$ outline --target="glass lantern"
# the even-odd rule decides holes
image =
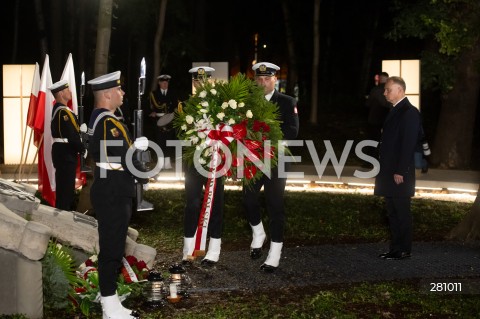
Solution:
[[[166,284],[166,288],[170,290],[172,285],[176,286],[176,293],[184,298],[188,298],[189,294],[188,290],[190,289],[191,285],[191,280],[186,273],[185,269],[182,265],[178,264],[173,264],[169,269],[170,276],[169,277]]]
[[[145,302],[148,307],[153,308],[163,307],[165,304],[164,298],[165,288],[163,278],[160,272],[154,271],[150,271],[148,277],[148,281],[144,289],[144,295],[146,300]]]

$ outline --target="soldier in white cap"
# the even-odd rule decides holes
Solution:
[[[195,235],[200,215],[203,198],[203,189],[207,182],[207,178],[199,173],[193,165],[185,168],[185,184],[186,204],[184,214],[184,235],[183,258],[182,263],[187,266],[192,262],[189,258],[189,251],[192,251],[195,244]],[[223,228],[224,189],[223,180],[220,176],[216,181],[214,200],[208,226],[208,232],[209,240],[207,253],[201,262],[201,266],[208,267],[214,266],[218,262],[221,249],[221,239]],[[188,70],[192,75],[192,79],[193,85],[197,88],[210,79],[212,74],[215,69],[207,66],[200,66]]]
[[[123,307],[117,295],[117,278],[122,265],[122,258],[124,254],[128,227],[133,209],[134,198],[136,194],[135,180],[142,183],[149,181],[138,177],[133,174],[134,169],[127,162],[127,156],[132,156],[131,159],[136,170],[142,171],[143,167],[133,152],[126,154],[132,147],[134,152],[142,151],[148,149],[148,139],[139,136],[134,142],[127,127],[114,114],[115,110],[122,105],[124,93],[120,85],[120,70],[96,78],[87,82],[92,86],[95,103],[95,107],[91,115],[88,129],[89,139],[89,151],[95,163],[94,178],[90,193],[92,205],[98,222],[99,244],[99,281],[103,318],[127,319],[136,317],[136,313]]]
[[[263,185],[264,190],[267,210],[269,214],[270,225],[270,235],[271,239],[269,252],[265,261],[261,266],[262,271],[270,273],[275,271],[279,265],[283,243],[284,234],[285,212],[283,199],[286,182],[286,178],[279,177],[278,167],[271,171],[271,179],[264,175],[258,180],[253,183],[252,187],[243,187],[243,200],[246,213],[247,219],[252,229],[252,240],[250,248],[250,255],[252,259],[257,259],[261,257],[262,253],[262,247],[266,239],[266,234],[262,223],[259,196],[260,191]],[[265,98],[271,102],[277,104],[280,112],[281,127],[284,140],[292,140],[297,137],[299,128],[299,120],[297,111],[296,100],[292,97],[281,93],[275,90],[275,84],[277,80],[276,73],[281,68],[276,65],[268,62],[261,62],[254,65],[252,69],[255,73],[255,80],[258,85],[264,88]],[[285,165],[285,171],[288,171],[288,165]]]
[[[159,158],[158,160],[163,162],[163,169],[172,169],[171,159],[174,157],[174,149],[172,146],[167,148],[166,141],[175,139],[175,131],[172,124],[177,103],[177,98],[174,93],[169,87],[169,83],[171,79],[171,76],[167,74],[163,74],[157,77],[158,84],[158,88],[150,93],[150,107],[151,111],[149,115],[155,122],[156,129],[155,130],[156,143],[160,146],[164,154],[164,159]]]
[[[51,126],[51,131],[53,140],[52,151],[52,159],[55,169],[56,197],[55,208],[69,211],[74,210],[73,205],[74,201],[75,189],[76,171],[79,155],[84,153],[85,149],[80,139],[79,126],[77,117],[67,105],[72,98],[72,94],[67,80],[62,80],[55,83],[48,88],[55,97],[55,104],[52,109]]]

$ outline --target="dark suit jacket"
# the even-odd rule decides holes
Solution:
[[[281,129],[284,135],[284,140],[292,140],[296,138],[298,134],[299,128],[299,119],[297,109],[296,100],[292,97],[279,92],[275,90],[270,100],[270,102],[274,103],[278,105],[281,116]]]
[[[414,195],[415,177],[414,152],[418,139],[420,124],[420,113],[409,101],[405,98],[393,108],[388,115],[383,126],[383,129],[379,152],[380,172],[376,177],[374,194],[389,197],[410,197]],[[403,176],[404,182],[398,185],[394,183],[393,174],[398,174]]]

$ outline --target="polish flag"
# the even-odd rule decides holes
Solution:
[[[38,97],[40,85],[40,76],[39,65],[40,64],[36,63],[34,73],[34,79],[33,77],[31,92],[29,104],[27,116],[27,126],[33,129],[38,101]],[[34,144],[37,148],[39,146],[40,138],[40,134],[34,130]]]
[[[38,100],[33,127],[35,131],[42,137],[39,142],[38,163],[38,189],[44,199],[53,207],[55,207],[55,169],[53,165],[51,154],[52,146],[52,138],[50,125],[54,98],[48,87],[52,86],[52,81],[49,64],[49,56],[46,55],[41,77],[38,96]]]
[[[61,78],[61,80],[65,80],[69,83],[69,88],[72,94],[72,99],[68,103],[68,107],[72,110],[75,115],[78,115],[78,103],[76,87],[75,75],[72,54],[70,53],[63,71]],[[86,184],[86,174],[81,172],[80,157],[78,157],[78,162],[76,172],[76,180],[75,187],[78,188]]]
[[[71,52],[69,55],[65,66],[60,80],[67,80],[70,90],[72,94],[72,100],[68,103],[68,107],[72,110],[74,114],[78,115],[78,102],[77,98],[76,85],[74,67],[73,60]]]

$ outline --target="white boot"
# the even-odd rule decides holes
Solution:
[[[254,226],[250,225],[252,229],[252,236],[251,249],[254,249],[261,248],[265,242],[266,234],[264,230],[263,224],[261,221],[258,225]]]
[[[103,315],[103,319],[136,319],[136,317],[129,314],[131,311],[123,307],[119,299],[117,294],[111,296],[105,297],[101,296],[101,302]]]
[[[189,252],[191,252],[193,253],[194,239],[196,238],[192,237],[184,237],[183,255],[182,260],[183,261],[190,261],[191,257],[189,259]]]
[[[164,162],[164,169],[172,169],[172,167],[170,157],[165,157]]]
[[[210,238],[209,243],[208,250],[206,255],[202,261],[202,264],[210,264],[210,265],[214,264],[218,262],[221,249],[221,239],[219,238]]]
[[[264,264],[273,267],[278,267],[281,256],[282,246],[283,248],[283,243],[273,242],[271,242],[270,247],[270,249],[266,260]]]

